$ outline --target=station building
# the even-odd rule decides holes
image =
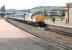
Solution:
[[[67,11],[65,13],[65,18],[67,23],[72,23],[72,3],[67,3],[66,6]]]

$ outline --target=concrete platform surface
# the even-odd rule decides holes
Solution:
[[[15,27],[4,20],[2,19],[0,19],[0,50],[48,50],[48,48],[46,48],[45,43],[44,41],[30,34]]]
[[[2,19],[0,19],[0,38],[16,38],[29,37],[33,37],[31,35],[27,34],[27,32],[21,30],[10,24],[4,20]]]
[[[53,21],[49,19],[45,19],[45,23],[47,24],[59,26],[65,27],[72,28],[72,23],[67,23],[63,20],[64,21],[59,20],[55,20],[55,23],[53,23]]]

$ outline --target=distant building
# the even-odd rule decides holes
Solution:
[[[59,16],[62,15],[62,11],[65,11],[65,7],[61,6],[41,6],[33,8],[29,11],[34,12],[40,11],[44,13],[45,10],[48,16],[53,16],[51,15],[55,16]]]

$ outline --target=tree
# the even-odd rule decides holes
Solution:
[[[63,10],[62,15],[63,16],[65,16],[65,12]]]
[[[44,10],[44,16],[48,16],[46,9],[45,7]]]
[[[60,12],[59,19],[60,17],[62,21],[63,20],[65,15],[65,10],[61,10]]]
[[[5,6],[4,4],[1,8],[1,12],[2,12],[1,16],[3,17],[5,14],[4,15],[5,10]]]

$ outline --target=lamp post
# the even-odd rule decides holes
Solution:
[[[70,15],[69,10],[70,12],[69,8],[69,4],[67,4],[68,14],[67,12],[68,18],[67,19],[67,23],[69,23],[69,13]]]
[[[43,14],[45,17],[45,13],[46,7],[43,7]],[[45,2],[44,1],[42,2],[43,6],[45,6]]]

